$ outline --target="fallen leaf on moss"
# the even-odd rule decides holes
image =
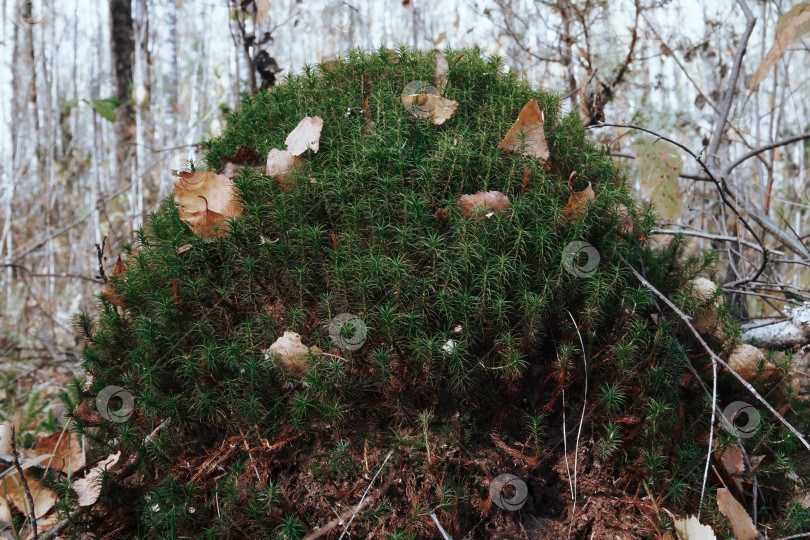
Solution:
[[[756,379],[759,368],[761,362],[764,362],[762,374],[762,378],[767,380],[779,374],[779,369],[770,362],[765,361],[765,357],[763,352],[755,346],[748,344],[739,344],[731,353],[727,362],[729,366],[747,381],[751,382]]]
[[[62,432],[38,438],[35,446],[35,450],[39,455],[48,454],[52,454],[53,458],[50,462],[50,467],[58,471],[71,475],[84,466],[85,462],[84,456],[78,436],[68,430]]]
[[[400,101],[408,113],[418,118],[429,119],[434,125],[441,125],[452,116],[458,105],[458,102],[444,98],[436,94],[429,93],[429,94],[420,93],[411,95],[401,96]]]
[[[716,540],[715,534],[710,526],[701,524],[695,516],[690,516],[686,518],[674,518],[674,526],[679,540]]]
[[[92,505],[97,501],[101,491],[102,474],[105,469],[111,470],[118,461],[121,455],[120,451],[115,454],[110,455],[95,466],[82,478],[75,481],[71,486],[78,496],[78,502],[79,506],[88,506]]]
[[[321,350],[317,347],[309,347],[303,344],[301,340],[301,336],[296,332],[285,331],[283,335],[276,340],[265,352],[266,356],[272,353],[277,356],[279,364],[285,369],[299,374],[304,373],[310,369],[311,365],[309,353],[318,354]]]
[[[8,455],[11,454],[11,430],[9,425],[5,423],[0,423],[0,454]]]
[[[521,194],[525,193],[531,178],[531,170],[530,168],[526,166],[523,171],[523,181],[520,192]]]
[[[721,513],[728,518],[731,524],[733,532],[737,540],[756,540],[758,533],[750,517],[745,509],[733,496],[726,488],[719,488],[716,496],[718,507]]]
[[[291,191],[292,185],[290,178],[294,171],[300,167],[303,162],[303,158],[294,155],[288,151],[275,149],[272,149],[269,153],[267,158],[266,175],[275,180],[278,187],[286,191]]]
[[[434,83],[439,95],[442,96],[449,82],[449,65],[442,52],[438,49],[434,49],[436,57],[436,66]]]
[[[499,191],[493,191],[483,192],[479,191],[472,195],[462,195],[457,202],[458,211],[465,216],[471,217],[488,212],[497,212],[506,210],[510,208],[510,202],[507,196]]]
[[[180,172],[174,183],[174,195],[180,211],[180,219],[186,223],[195,234],[207,237],[214,235],[213,226],[220,225],[217,234],[221,235],[227,232],[226,228],[221,226],[226,224],[226,219],[239,216],[243,212],[239,197],[235,193],[232,181],[227,177],[211,172],[196,172],[190,173]]]
[[[291,133],[286,138],[285,143],[287,147],[287,151],[294,156],[301,156],[307,149],[311,149],[316,154],[319,149],[319,142],[323,125],[323,120],[318,116],[313,117],[305,116]]]
[[[579,219],[585,216],[587,212],[587,205],[588,201],[596,200],[595,193],[592,188],[590,181],[586,188],[580,192],[572,192],[566,205],[562,213],[562,222],[565,223]]]
[[[521,110],[516,121],[497,148],[509,151],[518,151],[527,156],[532,156],[546,160],[549,158],[549,150],[544,131],[544,117],[535,98],[532,98]]]
[[[121,308],[125,307],[123,302],[119,295],[116,292],[112,281],[107,281],[103,290],[102,295],[105,299],[114,305]],[[112,275],[115,276],[120,276],[126,273],[126,267],[119,256],[113,270]]]

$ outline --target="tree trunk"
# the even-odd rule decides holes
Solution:
[[[131,0],[110,0],[109,8],[110,12],[111,30],[110,34],[112,63],[116,84],[116,97],[120,100],[122,105],[117,110],[116,134],[118,170],[125,182],[129,169],[125,164],[129,151],[130,146],[125,143],[131,141],[135,120],[134,108],[130,97],[133,78],[134,32]]]

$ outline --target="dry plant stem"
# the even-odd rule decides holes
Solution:
[[[736,52],[731,74],[725,94],[720,113],[709,146],[707,156],[716,162],[718,158],[716,155],[723,136],[731,105],[735,96],[735,89],[741,72],[742,62],[748,43],[756,22],[756,18],[751,11],[745,0],[737,0],[746,18],[746,28],[739,42]]]
[[[766,400],[760,395],[754,387],[717,355],[713,351],[693,326],[686,315],[681,311],[664,295],[659,291],[633,268],[624,258],[621,258],[622,262],[626,265],[640,282],[664,302],[679,316],[711,358],[725,368],[761,403],[787,428],[797,437],[804,447],[810,451],[810,444],[795,427],[791,424]]]
[[[27,480],[24,475],[20,464],[16,446],[16,427],[13,423],[11,426],[11,435],[10,439],[14,461],[14,465],[18,473],[29,503],[30,513],[31,513],[30,520],[32,527],[34,536],[34,540],[38,539],[37,519],[35,514],[33,497],[32,497]]]
[[[584,376],[584,392],[582,413],[577,433],[575,445],[574,468],[572,495],[573,503],[571,520],[569,526],[568,537],[570,538],[573,523],[576,513],[577,478],[578,460],[578,450],[587,404],[588,377],[587,358],[583,340],[576,321],[570,311],[567,312],[573,323],[580,341],[583,356]]]
[[[350,519],[339,538],[339,540],[342,540],[344,536],[348,531],[355,517],[362,507],[364,501],[371,487],[393,453],[394,452],[390,451],[380,467],[377,472],[372,479],[352,514]]]

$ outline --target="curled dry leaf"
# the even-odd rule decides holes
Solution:
[[[504,211],[510,209],[510,202],[508,197],[499,191],[493,191],[483,192],[479,191],[472,195],[462,195],[457,202],[458,211],[464,216],[473,217],[484,213]]]
[[[678,540],[717,540],[713,531],[708,525],[701,524],[695,516],[690,516],[686,518],[674,518],[674,525]]]
[[[497,148],[509,151],[518,151],[527,156],[533,156],[545,160],[549,159],[549,150],[544,131],[544,117],[535,98],[532,98],[520,111],[518,118]]]
[[[227,232],[222,225],[226,224],[226,218],[232,218],[241,215],[242,209],[239,198],[234,191],[233,183],[225,176],[210,172],[180,172],[174,183],[174,195],[180,211],[180,219],[186,223],[195,234],[207,237],[214,235],[213,226],[220,225],[217,234],[221,235]]]
[[[307,149],[311,149],[313,152],[317,153],[319,149],[319,142],[323,125],[323,121],[321,117],[317,116],[313,117],[305,116],[291,133],[286,138],[285,143],[287,147],[287,151],[294,156],[301,156]]]
[[[115,454],[110,455],[95,466],[82,478],[75,481],[71,486],[78,496],[78,502],[79,506],[89,506],[94,504],[97,500],[101,491],[101,482],[102,474],[105,469],[111,470],[118,461],[121,455],[120,451]]]
[[[760,363],[764,362],[762,374],[763,379],[768,380],[779,375],[779,369],[770,362],[765,361],[765,357],[763,352],[755,346],[748,344],[739,344],[731,353],[727,362],[729,366],[747,381],[751,382],[756,379]]]
[[[434,83],[439,95],[443,95],[444,91],[449,83],[449,65],[442,52],[438,49],[434,49],[436,57],[436,67]]]
[[[429,119],[434,125],[441,125],[452,116],[458,105],[456,101],[444,98],[436,94],[427,94],[421,93],[403,96],[399,99],[408,113],[418,118]]]
[[[292,187],[291,176],[303,163],[303,158],[294,155],[288,151],[273,149],[269,152],[267,159],[266,175],[275,180],[278,187],[286,191],[291,191]]]
[[[285,331],[283,335],[274,342],[265,352],[266,355],[273,353],[277,356],[279,364],[286,370],[299,374],[304,373],[310,369],[311,365],[309,353],[318,354],[322,351],[317,347],[309,347],[303,344],[301,340],[301,336],[297,333],[289,331]]]
[[[119,295],[115,291],[112,281],[107,281],[103,290],[102,295],[105,299],[114,305],[121,308],[125,307],[123,302]],[[120,276],[126,273],[126,267],[119,256],[113,270],[112,275],[115,276]]]
[[[562,223],[564,224],[581,218],[585,216],[587,212],[587,205],[588,201],[595,200],[595,193],[590,182],[582,192],[572,192],[566,205],[562,213]]]
[[[84,466],[85,462],[84,454],[82,451],[78,436],[69,430],[38,438],[35,446],[35,450],[38,455],[47,454],[53,454],[53,458],[50,462],[50,467],[58,471],[71,475]]]
[[[750,517],[745,509],[731,494],[727,489],[721,488],[717,490],[717,502],[720,512],[729,519],[734,534],[737,540],[754,540],[759,536]]]

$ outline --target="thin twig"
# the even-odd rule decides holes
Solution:
[[[358,503],[356,507],[338,540],[342,540],[344,536],[347,532],[357,514],[360,510],[365,499],[370,489],[377,477],[380,473],[391,456],[392,456],[393,452],[389,452],[384,461],[372,479],[364,493],[361,499]]]
[[[20,464],[16,446],[16,428],[15,424],[11,424],[11,447],[14,460],[14,465],[19,475],[28,500],[31,515],[30,519],[33,530],[34,540],[38,540],[38,535],[37,522],[33,498],[31,494],[27,480],[24,475],[23,471]]]
[[[640,282],[669,306],[682,320],[704,349],[710,356],[714,360],[725,368],[761,403],[790,431],[798,438],[802,445],[810,451],[810,445],[801,433],[791,424],[766,400],[758,393],[756,389],[725,361],[720,358],[708,345],[699,333],[693,326],[686,315],[673,304],[669,299],[642,276],[623,258],[621,258],[622,262],[626,265]]]

